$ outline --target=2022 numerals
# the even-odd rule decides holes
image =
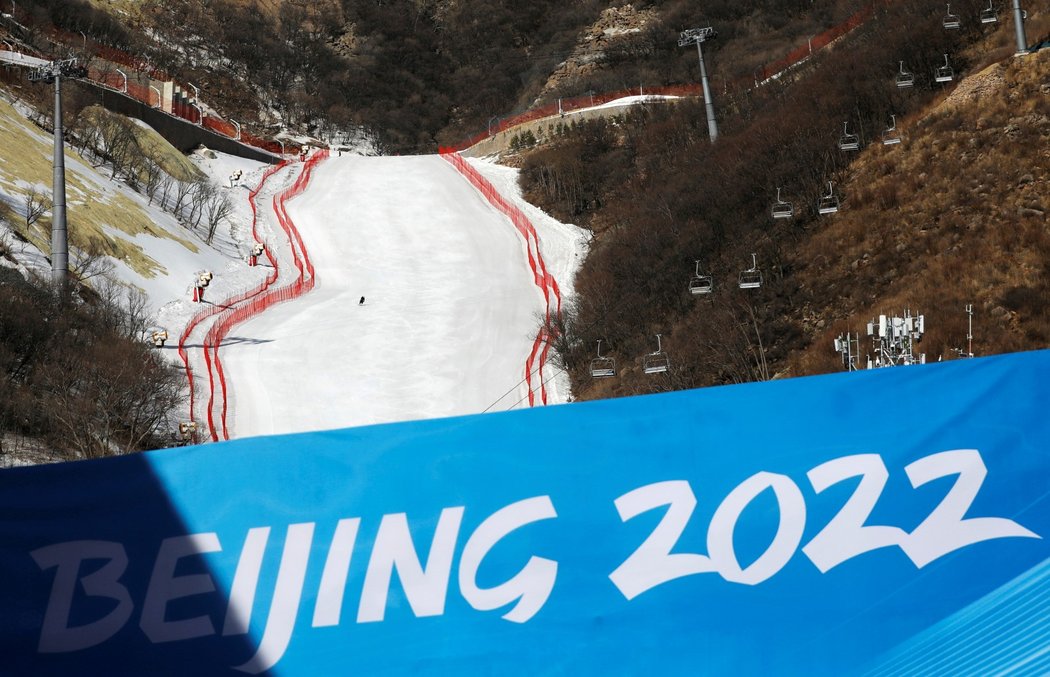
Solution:
[[[631,599],[652,588],[675,579],[695,574],[716,573],[729,582],[756,586],[779,572],[798,551],[806,526],[806,503],[800,487],[787,475],[761,471],[750,477],[731,491],[714,512],[707,533],[707,554],[673,552],[698,503],[689,482],[682,480],[660,482],[633,489],[613,502],[623,522],[667,505],[666,514],[642,544],[608,576],[626,599]],[[941,477],[958,476],[952,487],[930,514],[910,532],[896,526],[866,524],[889,479],[889,472],[879,454],[857,454],[830,460],[806,473],[813,490],[818,494],[841,482],[860,477],[860,482],[838,513],[800,550],[822,573],[863,554],[880,548],[899,547],[918,569],[958,549],[987,540],[1012,537],[1042,538],[1014,521],[1003,517],[965,517],[988,473],[977,449],[957,449],[937,453],[910,463],[903,469],[914,489]],[[779,520],[775,534],[762,555],[742,568],[733,547],[733,534],[738,519],[749,504],[767,489],[772,491],[778,504]]]

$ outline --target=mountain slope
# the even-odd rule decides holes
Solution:
[[[453,167],[436,156],[370,158],[343,156],[320,164],[306,192],[287,207],[318,275],[316,288],[302,299],[275,307],[235,329],[223,350],[223,364],[232,385],[232,429],[236,436],[291,432],[462,414],[521,406],[528,393],[523,370],[544,305],[532,281],[522,241],[508,220],[493,210]],[[548,225],[553,237],[542,238],[544,255],[557,269],[570,273],[580,251],[579,237],[564,227]],[[567,382],[546,384],[551,403],[568,399]]]
[[[814,236],[792,257],[801,287],[811,301],[802,313],[808,318],[824,318],[829,328],[799,356],[794,368],[801,373],[834,369],[838,360],[830,349],[834,335],[859,328],[878,313],[898,314],[906,308],[926,313],[929,330],[922,348],[931,360],[952,358],[967,348],[967,304],[974,306],[974,350],[979,354],[1017,351],[1050,345],[1050,318],[1045,301],[1050,295],[1050,201],[1050,49],[1027,57],[994,64],[962,81],[957,89],[923,115],[901,121],[903,140],[899,147],[875,145],[851,166],[847,185],[854,186],[848,210]]]

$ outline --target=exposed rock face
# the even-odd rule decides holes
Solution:
[[[573,91],[575,84],[603,68],[603,64],[611,51],[643,47],[634,43],[644,42],[646,29],[655,24],[658,15],[653,8],[636,10],[633,5],[627,4],[620,7],[611,7],[603,11],[595,22],[581,34],[571,56],[554,70],[541,92],[541,96],[554,91],[568,91],[575,94],[583,92]]]

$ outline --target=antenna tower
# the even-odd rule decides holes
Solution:
[[[920,342],[924,332],[924,315],[913,316],[910,310],[906,310],[903,317],[881,315],[867,324],[867,334],[872,338],[874,357],[868,356],[867,365],[869,369],[884,367],[917,364],[925,364],[925,354],[914,355],[914,344]]]

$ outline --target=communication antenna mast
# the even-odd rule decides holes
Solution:
[[[61,85],[62,78],[81,78],[87,76],[86,68],[77,65],[77,59],[72,58],[64,60],[51,62],[33,69],[29,74],[30,82],[54,83],[55,93],[53,124],[54,149],[53,164],[52,227],[51,247],[52,281],[57,288],[65,289],[68,279],[68,239],[66,213],[63,118],[62,108]]]
[[[856,362],[859,349],[859,334],[851,335],[849,331],[844,334],[840,334],[834,341],[835,350],[840,354],[843,364],[848,371],[857,371],[857,366]]]
[[[966,304],[965,311],[968,317],[967,344],[967,349],[965,352],[961,349],[955,349],[955,351],[960,357],[973,358],[974,356],[972,345],[973,336],[972,332],[973,306],[972,304]]]
[[[925,364],[925,354],[914,355],[914,344],[920,342],[924,333],[924,315],[911,316],[910,310],[906,310],[903,317],[881,315],[867,324],[867,334],[873,339],[874,359],[869,355],[867,365],[869,369],[874,368],[918,364]]]
[[[707,74],[702,52],[701,44],[708,38],[714,38],[718,33],[711,27],[705,27],[686,30],[680,34],[678,45],[682,47],[695,43],[697,47],[701,76],[701,81],[709,132],[710,142],[715,142],[718,136],[718,132],[713,103]]]
[[[965,308],[968,316],[968,331],[967,335],[968,347],[968,357],[974,357],[972,346],[973,335],[972,332],[973,308],[973,304],[967,304]]]

